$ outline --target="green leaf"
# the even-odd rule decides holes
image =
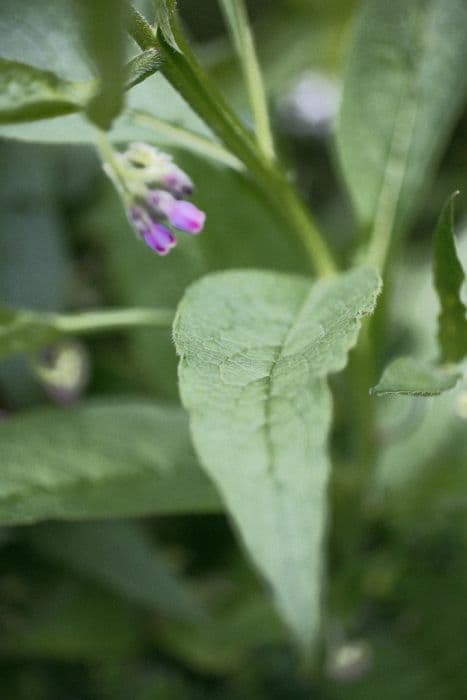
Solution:
[[[128,107],[114,122],[109,138],[117,144],[132,140],[142,140],[162,146],[180,144],[179,130],[191,132],[196,136],[209,139],[212,143],[217,144],[209,130],[161,75],[157,73],[131,89],[127,97]],[[48,120],[21,124],[7,125],[0,125],[0,137],[44,143],[90,144],[96,144],[96,130],[82,114],[73,114]],[[143,123],[134,113],[155,116],[157,126],[153,126],[147,122]],[[189,141],[184,140],[182,145],[189,145]]]
[[[52,72],[41,70],[25,64],[0,58],[0,123],[6,123],[35,120],[67,114],[81,110],[93,92],[95,87],[92,81],[86,82],[72,82],[60,78]]]
[[[379,396],[400,394],[404,395],[425,396],[437,395],[453,388],[462,374],[439,367],[432,366],[410,357],[401,357],[392,362],[384,371],[379,383],[370,392]]]
[[[176,10],[176,0],[154,0],[155,10],[155,24],[157,28],[162,34],[167,43],[176,51],[180,51],[180,49],[175,38],[172,26],[173,17]]]
[[[202,618],[201,608],[189,590],[174,573],[168,564],[136,524],[116,521],[101,522],[46,524],[32,530],[32,538],[36,548],[46,557],[68,567],[79,575],[97,583],[128,600],[141,604],[169,618],[191,622],[198,621]]]
[[[345,74],[344,91],[337,131],[337,146],[344,177],[350,192],[360,225],[365,228],[373,226],[399,232],[409,225],[417,209],[421,195],[433,171],[436,162],[464,103],[467,87],[467,44],[464,31],[467,21],[467,4],[462,0],[447,3],[443,0],[413,0],[409,3],[404,0],[368,0],[356,28]]]
[[[90,55],[97,67],[99,78],[99,90],[95,97],[91,100],[87,108],[87,115],[98,127],[108,130],[116,116],[122,111],[124,104],[125,73],[124,66],[126,55],[126,43],[125,24],[127,8],[124,0],[81,0],[80,6],[82,11],[85,33],[85,42]]]
[[[190,287],[179,307],[174,326],[174,338],[180,358],[179,375],[182,400],[190,414],[192,433],[201,462],[217,485],[253,560],[273,588],[279,609],[306,649],[310,649],[320,624],[320,605],[324,531],[327,514],[326,494],[329,471],[327,444],[332,415],[331,398],[325,376],[344,368],[348,351],[356,342],[361,316],[373,310],[379,287],[379,278],[372,269],[361,268],[340,276],[311,283],[306,278],[259,271],[234,271],[207,276]]]
[[[441,214],[435,234],[434,245],[434,278],[441,309],[438,319],[438,339],[441,350],[442,360],[446,362],[457,362],[463,359],[467,353],[467,327],[466,308],[461,299],[461,290],[465,277],[464,272],[456,251],[453,227],[453,195],[446,204]]]
[[[177,408],[143,401],[123,400],[118,403],[92,401],[64,410],[49,408],[7,418],[0,426],[0,443],[2,447],[2,467],[0,475],[0,524],[24,523],[51,518],[60,519],[77,519],[152,514],[165,514],[219,510],[219,504],[215,492],[198,467],[191,448],[185,417]]]

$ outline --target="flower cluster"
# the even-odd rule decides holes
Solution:
[[[194,189],[193,183],[186,173],[175,164],[170,156],[144,143],[131,143],[125,152],[114,153],[112,163],[106,162],[104,168],[119,190],[127,206],[128,217],[134,229],[150,248],[160,255],[166,255],[177,243],[172,227],[190,234],[197,234],[202,230],[205,220],[205,213],[183,198],[192,194]]]

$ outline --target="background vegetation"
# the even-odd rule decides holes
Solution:
[[[430,361],[436,354],[438,304],[432,278],[432,235],[445,200],[455,189],[459,257],[467,265],[467,236],[464,232],[467,185],[467,135],[465,50],[467,25],[454,32],[459,1],[447,26],[429,36],[428,58],[414,79],[413,27],[401,34],[397,21],[406,3],[369,1],[374,10],[365,27],[374,37],[361,55],[353,49],[355,21],[367,3],[347,0],[258,0],[248,3],[280,154],[341,264],[350,265],[366,242],[375,204],[370,190],[388,146],[376,127],[392,114],[391,87],[402,77],[400,125],[413,124],[416,137],[407,147],[409,163],[388,227],[401,235],[390,261],[383,307],[374,321],[379,333],[374,368],[362,367],[354,353],[347,372],[331,379],[336,412],[333,428],[325,634],[310,673],[271,602],[271,596],[241,548],[216,491],[198,465],[179,400],[176,359],[170,328],[132,328],[82,336],[73,333],[49,355],[9,354],[0,363],[0,685],[7,700],[138,700],[196,698],[212,700],[397,699],[449,700],[466,696],[467,591],[467,389],[463,379],[454,389],[436,397],[367,397],[389,360],[405,354]],[[175,310],[188,284],[212,271],[246,267],[307,274],[310,269],[299,238],[290,233],[256,182],[170,133],[159,120],[209,136],[207,129],[157,73],[128,93],[129,111],[114,124],[115,140],[146,139],[170,151],[196,183],[195,203],[208,213],[206,229],[198,239],[184,238],[168,258],[159,259],[133,237],[121,204],[89,142],[93,127],[77,114],[48,121],[22,121],[0,102],[0,300],[5,307],[52,312],[137,307]],[[52,1],[44,2],[39,24],[35,3],[3,0],[0,10],[0,57],[28,63],[74,81],[88,78]],[[179,0],[179,11],[199,57],[230,103],[251,124],[241,72],[216,1]],[[370,467],[363,505],[352,500],[364,455]],[[379,53],[380,31],[393,33],[395,59]],[[404,129],[387,170],[396,180]],[[376,447],[363,444],[367,431],[374,430]],[[385,3],[395,20],[377,15]],[[346,93],[337,122],[345,75]]]

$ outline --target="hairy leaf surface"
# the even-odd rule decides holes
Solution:
[[[327,443],[332,414],[331,398],[325,376],[345,367],[348,351],[356,342],[361,316],[373,311],[380,280],[372,269],[361,268],[338,277],[312,283],[305,278],[260,271],[234,271],[207,276],[190,287],[181,303],[174,325],[174,336],[180,359],[179,374],[182,399],[190,414],[192,434],[202,463],[219,488],[252,558],[274,590],[277,603],[285,618],[305,647],[310,648],[319,626],[323,544],[327,510],[326,493],[329,470]]]

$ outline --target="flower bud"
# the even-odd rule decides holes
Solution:
[[[193,193],[194,187],[193,183],[187,174],[175,164],[170,156],[145,143],[131,143],[123,153],[114,153],[113,162],[105,163],[104,168],[122,196],[127,207],[129,221],[137,234],[150,248],[160,255],[166,255],[176,244],[176,238],[169,226],[190,234],[198,234],[204,226],[206,214],[190,202],[181,198]]]

